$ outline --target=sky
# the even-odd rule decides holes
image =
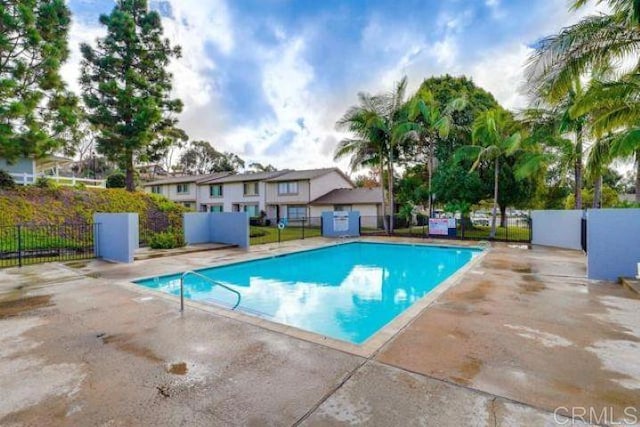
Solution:
[[[478,85],[492,93],[504,107],[517,110],[528,102],[520,90],[523,82],[523,66],[537,41],[588,14],[597,12],[593,4],[578,13],[568,11],[568,0],[175,0],[150,0],[150,7],[160,12],[166,37],[182,47],[182,56],[170,65],[174,78],[174,94],[185,103],[179,124],[193,140],[208,140],[217,150],[235,152],[247,162],[269,163],[279,168],[303,168],[339,166],[346,170],[347,160],[333,161],[333,152],[337,143],[345,135],[336,130],[335,123],[357,99],[357,92],[379,93],[390,90],[398,79],[408,75],[410,94],[426,78],[445,74],[469,76]],[[114,6],[114,0],[67,0],[74,17],[70,33],[71,58],[61,70],[71,89],[78,90],[79,43],[91,43],[104,32],[98,21],[100,14],[109,13]]]

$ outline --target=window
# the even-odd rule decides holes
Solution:
[[[192,203],[190,202],[183,202],[183,206],[188,209],[192,209]]]
[[[300,219],[304,219],[306,215],[306,210],[305,206],[297,206],[291,205],[293,206],[287,206],[287,218],[291,220]]]
[[[298,182],[293,181],[295,182],[282,182],[278,184],[278,195],[298,194]]]
[[[223,212],[223,206],[221,205],[212,205],[209,207],[209,211],[212,212]]]
[[[210,197],[222,197],[223,195],[223,188],[222,184],[209,185]]]
[[[254,196],[259,195],[259,184],[256,180],[256,182],[247,182],[243,184],[244,190],[244,195],[247,196]]]
[[[189,184],[177,184],[177,193],[180,194],[184,194],[189,193]]]
[[[258,213],[258,205],[244,205],[244,212],[247,212],[250,218],[251,217],[255,217],[259,216]]]
[[[151,192],[154,194],[161,194],[161,186],[157,185],[154,185],[153,187],[152,185]]]
[[[352,210],[352,205],[334,205],[334,211],[344,211],[351,212]]]

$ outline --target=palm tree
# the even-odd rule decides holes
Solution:
[[[496,238],[496,222],[498,206],[500,161],[506,157],[514,154],[520,146],[521,134],[515,130],[514,122],[508,112],[500,108],[494,108],[481,113],[473,123],[472,139],[473,145],[462,146],[456,153],[456,157],[474,160],[471,170],[476,170],[483,161],[493,162],[494,172],[494,195],[490,238]]]
[[[355,138],[345,138],[339,142],[334,154],[334,159],[338,160],[350,156],[350,167],[353,172],[362,167],[377,167],[380,178],[382,197],[382,212],[385,231],[389,230],[386,218],[385,192],[383,180],[387,147],[386,135],[381,128],[384,121],[383,116],[384,112],[382,100],[378,97],[365,93],[358,93],[359,104],[351,107],[337,122],[337,127],[352,134]]]
[[[575,79],[586,75],[602,67],[609,68],[611,64],[618,64],[629,58],[638,57],[640,53],[640,7],[637,0],[597,0],[598,3],[607,3],[612,13],[586,17],[576,24],[566,27],[558,34],[547,37],[539,42],[536,51],[529,61],[526,72],[529,85],[535,93],[546,92],[553,98],[562,97],[565,92],[571,88]],[[573,0],[572,9],[576,10],[585,6],[591,0]],[[637,72],[640,64],[636,64],[632,72]]]
[[[583,155],[586,136],[585,134],[588,123],[588,116],[586,111],[578,115],[574,114],[574,107],[583,99],[584,91],[580,82],[577,78],[565,96],[557,100],[552,104],[539,99],[539,105],[524,112],[524,123],[528,125],[531,131],[530,139],[537,139],[537,142],[545,146],[557,155],[555,160],[560,162],[562,172],[567,171],[569,167],[573,170],[574,184],[574,209],[582,209],[582,192],[584,169]]]
[[[388,152],[387,171],[389,202],[391,218],[389,230],[393,234],[394,223],[393,219],[395,214],[394,191],[393,189],[394,183],[394,162],[397,157],[396,153],[400,144],[410,137],[408,123],[409,123],[407,107],[405,96],[408,81],[406,76],[396,83],[392,91],[383,96],[385,115],[384,113],[381,129],[383,129],[387,139]]]
[[[428,187],[429,195],[428,211],[431,215],[432,209],[432,178],[434,166],[433,162],[434,156],[434,148],[439,138],[447,138],[453,124],[453,112],[462,110],[467,104],[466,99],[462,98],[457,98],[453,99],[441,110],[437,104],[433,95],[428,89],[421,87],[417,93],[410,99],[407,106],[410,123],[409,127],[412,134],[413,139],[419,143],[421,147],[426,148],[427,154]]]
[[[550,100],[559,99],[570,88],[574,81],[595,71],[611,69],[611,64],[622,64],[640,55],[640,2],[636,0],[599,0],[598,3],[607,3],[612,13],[586,17],[576,24],[565,28],[558,34],[546,38],[540,42],[535,54],[531,57],[527,69],[527,77],[530,88],[538,95],[543,94]],[[596,120],[594,134],[601,132],[619,132],[618,138],[611,145],[611,157],[635,157],[636,167],[636,201],[640,203],[640,144],[638,132],[638,117],[636,108],[617,109],[608,102],[621,107],[620,99],[616,99],[616,93],[622,92],[628,97],[637,99],[640,94],[640,86],[631,82],[640,75],[640,62],[636,61],[632,66],[625,68],[617,67],[618,81],[612,81],[599,88],[597,82],[594,89],[589,91],[595,94],[589,102],[583,102],[579,110],[575,108],[573,115],[588,113],[595,107],[593,100],[600,105],[599,116]],[[573,0],[572,9],[578,9],[589,3],[589,0]]]
[[[598,137],[607,134],[609,153],[607,153],[610,160],[617,159],[634,159],[636,171],[636,202],[640,204],[640,73],[635,73],[623,77],[616,81],[594,81],[587,92],[571,111],[573,115],[583,114],[588,111],[593,117],[591,128],[592,133]]]
[[[383,179],[386,165],[387,181],[387,196],[391,219],[390,223],[385,227],[389,233],[393,233],[394,197],[393,191],[394,177],[394,161],[398,145],[408,137],[406,104],[404,100],[408,78],[404,77],[396,84],[391,92],[375,96],[365,93],[358,94],[359,105],[351,107],[337,123],[338,128],[345,130],[356,137],[344,139],[339,143],[334,155],[335,160],[351,155],[350,165],[353,170],[363,166],[378,166],[380,175],[382,191],[384,202],[384,186]],[[383,214],[386,218],[385,206],[383,202]]]

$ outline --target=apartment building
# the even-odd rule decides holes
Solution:
[[[266,181],[287,173],[287,171],[276,171],[278,172],[248,173],[231,175],[203,180],[198,183],[198,206],[200,211],[221,212],[248,212],[250,217],[256,217],[266,210]]]
[[[198,184],[202,181],[207,181],[212,179],[221,178],[229,175],[229,172],[225,172],[206,175],[193,175],[172,177],[154,181],[143,184],[144,191],[148,193],[159,194],[164,196],[170,200],[183,205],[187,208],[193,210],[197,210],[200,188]]]
[[[280,219],[285,218],[294,220],[312,216],[310,202],[325,194],[340,188],[355,188],[353,182],[339,168],[324,168],[307,170],[291,171],[266,180],[266,213],[268,218]]]
[[[225,173],[213,174],[205,176],[185,176],[168,178],[144,184],[145,191],[162,195],[193,210],[216,212],[247,212],[250,217],[258,217],[263,211],[271,220],[279,220],[283,218],[294,220],[309,217],[318,211],[312,212],[310,202],[337,189],[354,189],[354,183],[339,168],[324,168],[297,171],[291,170],[272,172],[235,174]]]

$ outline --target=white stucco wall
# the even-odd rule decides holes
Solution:
[[[371,204],[354,204],[352,207],[352,211],[357,211],[360,213],[361,223],[362,227],[375,228],[377,223],[377,216],[381,215],[379,205]],[[334,209],[334,205],[315,205],[310,207],[310,217],[318,217],[322,216],[322,212],[333,211]]]
[[[536,210],[531,212],[532,224],[532,244],[579,250],[581,249],[581,221],[583,214],[583,210]]]
[[[293,195],[278,195],[278,186],[279,182],[271,182],[267,183],[266,204],[276,204],[285,205],[290,204],[301,205],[305,205],[309,203],[310,199],[309,180],[299,180],[298,183],[298,193]]]
[[[310,182],[310,200],[314,200],[320,197],[335,189],[344,188],[353,188],[353,185],[340,174],[335,171],[329,173],[313,179]]]

